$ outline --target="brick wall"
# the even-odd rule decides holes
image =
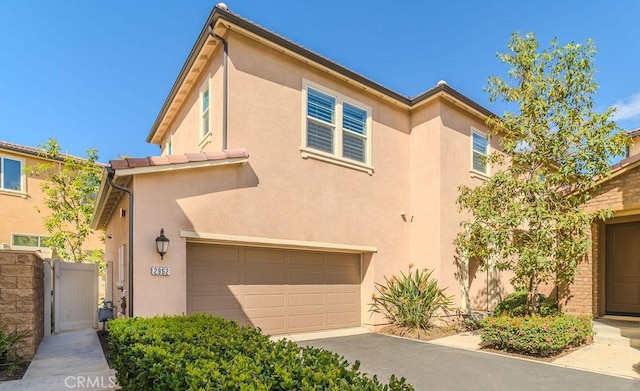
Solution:
[[[600,308],[602,287],[603,281],[600,261],[603,255],[604,248],[601,242],[604,226],[603,222],[597,222],[591,226],[590,234],[592,242],[592,248],[585,259],[579,265],[579,272],[573,284],[567,288],[561,290],[561,295],[563,308],[569,313],[592,314],[596,317],[604,312],[604,308]],[[592,194],[592,198],[585,204],[584,210],[590,212],[602,209],[609,209],[619,216],[640,215],[640,175],[640,167],[632,169],[605,182]]]
[[[0,323],[9,330],[15,329],[27,332],[27,339],[19,346],[18,353],[26,359],[31,359],[43,337],[44,329],[44,278],[43,259],[34,253],[28,251],[0,250]]]

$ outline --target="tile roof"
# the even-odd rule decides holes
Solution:
[[[57,159],[52,159],[42,156],[44,149],[31,147],[4,141],[0,141],[0,149],[10,150],[14,152],[21,153],[45,159],[56,160],[64,162],[65,158],[68,156],[72,158],[77,161],[83,161],[87,159],[79,157],[62,153],[61,153]],[[96,162],[95,164],[99,166],[104,166],[103,163]]]
[[[161,166],[189,163],[211,161],[217,161],[229,159],[235,159],[248,158],[249,154],[247,148],[237,148],[223,151],[212,152],[190,153],[160,156],[151,156],[143,158],[130,158],[109,161],[111,166],[114,170],[146,167]]]
[[[632,131],[630,131],[629,130],[628,135],[633,138],[639,136],[640,136],[640,128],[637,129]]]
[[[0,141],[0,149],[4,149],[27,154],[35,156],[39,156],[44,151],[39,148],[35,148],[3,141]]]

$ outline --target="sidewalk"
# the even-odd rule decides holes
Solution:
[[[640,350],[630,347],[618,346],[614,346],[598,343],[594,343],[557,359],[547,364],[558,366],[582,370],[610,375],[636,379],[640,378],[640,374],[636,373],[632,368],[633,364],[640,362]],[[481,350],[481,340],[478,332],[466,332],[456,335],[442,338],[429,341],[427,342],[433,344],[470,350]]]
[[[95,328],[84,330],[71,331],[45,337],[39,347],[36,354],[22,379],[0,383],[0,391],[39,391],[46,390],[57,391],[74,389],[79,390],[115,390],[115,377],[111,373],[103,354]]]

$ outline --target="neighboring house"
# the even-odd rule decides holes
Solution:
[[[592,198],[586,203],[586,210],[593,210],[607,208],[615,213],[610,220],[597,222],[592,225],[591,233],[593,248],[587,259],[580,267],[580,273],[571,289],[571,300],[568,307],[575,312],[592,313],[596,316],[613,315],[640,316],[640,186],[640,129],[629,133],[635,143],[629,149],[628,157],[612,167],[612,175],[601,183],[599,189],[593,193]]]
[[[38,251],[42,257],[47,258],[52,256],[52,250],[44,245],[43,239],[47,237],[49,233],[44,229],[43,221],[48,213],[47,209],[44,205],[45,196],[41,188],[44,178],[26,174],[25,167],[33,166],[43,163],[50,163],[62,165],[62,161],[46,159],[41,156],[41,149],[0,141],[0,248]],[[87,249],[98,249],[102,247],[99,235],[95,234],[89,237],[87,244]],[[39,208],[42,213],[38,212]]]
[[[365,325],[372,328],[385,323],[383,318],[368,311],[375,284],[408,269],[409,264],[435,270],[433,274],[461,308],[490,309],[510,288],[508,281],[457,258],[453,241],[464,218],[456,206],[459,185],[478,185],[492,173],[480,157],[499,147],[497,138],[488,139],[485,121],[492,113],[443,82],[416,97],[405,97],[218,6],[209,17],[146,140],[160,146],[162,156],[114,160],[105,170],[92,225],[106,233],[106,257],[113,274],[110,284],[114,299],[127,298],[129,316],[209,312],[261,328],[273,334]],[[162,260],[154,243],[161,229],[171,242]],[[133,205],[123,187],[133,195]]]

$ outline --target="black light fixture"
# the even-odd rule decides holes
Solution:
[[[162,228],[160,232],[160,236],[159,236],[155,239],[157,248],[157,252],[161,255],[161,260],[167,252],[170,240],[164,235],[164,229]]]

